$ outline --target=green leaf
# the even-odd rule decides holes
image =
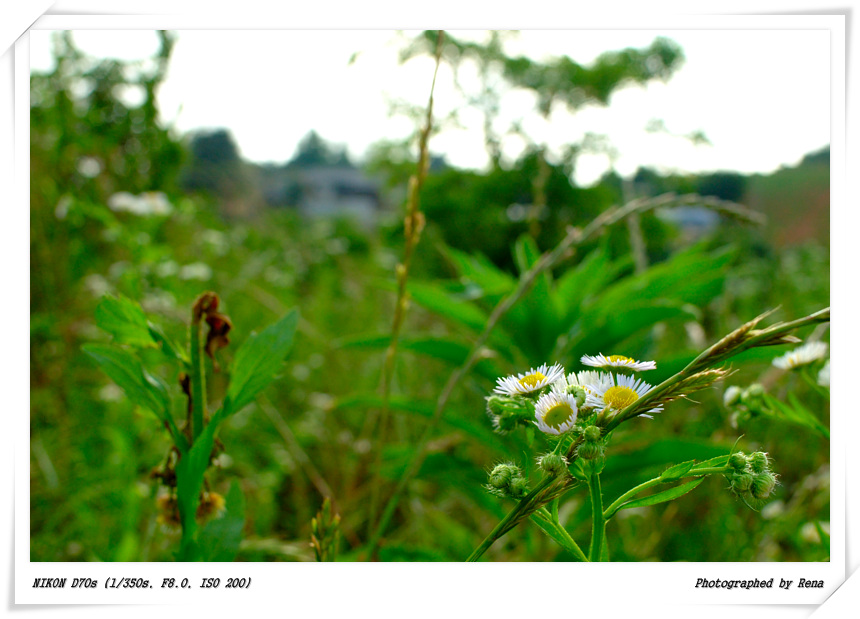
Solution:
[[[245,519],[245,503],[244,496],[238,483],[234,479],[226,498],[226,510],[224,514],[208,522],[199,532],[198,539],[200,550],[200,561],[222,562],[234,561],[242,538]]]
[[[440,286],[428,283],[410,282],[408,286],[408,290],[413,300],[426,309],[474,330],[480,332],[487,320],[486,314],[480,309],[466,300],[457,297]]]
[[[696,463],[692,469],[695,474],[697,469],[712,468],[725,466],[728,463],[729,455],[721,455]]]
[[[499,269],[487,258],[481,254],[470,255],[450,247],[444,247],[443,251],[448,259],[453,263],[461,278],[479,287],[485,296],[497,299],[502,295],[508,294],[514,288],[516,281],[511,275]]]
[[[117,343],[127,344],[139,347],[154,347],[156,343],[151,334],[145,313],[137,303],[123,296],[116,298],[108,295],[103,297],[95,311],[95,318],[97,326],[112,335]]]
[[[167,386],[158,378],[147,373],[144,369],[140,360],[130,351],[108,345],[89,344],[82,347],[83,351],[92,357],[106,374],[124,391],[129,399],[136,404],[151,411],[162,421],[167,421],[170,417],[171,404]]]
[[[790,393],[789,398],[791,401],[791,405],[785,403],[769,394],[764,394],[764,398],[775,417],[776,416],[784,419],[804,426],[814,430],[823,436],[829,439],[829,429],[814,416],[809,410],[805,408],[795,396]]]
[[[216,432],[218,426],[225,416],[225,409],[221,408],[215,414],[187,452],[183,454],[176,465],[177,487],[177,499],[183,531],[183,535],[177,560],[184,561],[199,560],[201,551],[196,534],[196,513],[203,481],[204,474],[209,465]]]
[[[692,490],[704,481],[705,477],[700,477],[661,492],[656,493],[647,497],[630,501],[622,504],[615,512],[625,509],[654,505],[676,499]]]
[[[179,348],[165,335],[156,327],[150,324],[149,327],[149,332],[153,340],[160,346],[162,351],[169,359],[178,361],[187,366],[190,362],[185,352]]]
[[[253,398],[273,381],[292,345],[298,319],[298,312],[294,309],[286,314],[282,319],[268,327],[260,333],[250,335],[237,352],[232,364],[231,377],[225,401],[225,415],[230,415],[240,410],[255,399]]]
[[[696,461],[692,460],[686,462],[680,463],[670,467],[661,473],[660,477],[661,483],[667,483],[684,477],[692,468]]]

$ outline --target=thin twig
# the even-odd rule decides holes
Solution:
[[[368,521],[368,535],[372,531],[375,524],[382,483],[380,471],[383,451],[386,443],[388,420],[390,413],[390,395],[393,370],[401,331],[408,305],[407,281],[414,251],[419,241],[424,224],[424,217],[419,208],[419,195],[427,175],[429,164],[428,142],[433,126],[433,106],[435,85],[441,58],[444,36],[444,30],[439,30],[436,44],[435,66],[426,113],[425,122],[419,138],[419,157],[415,174],[410,177],[404,225],[405,246],[403,262],[397,265],[396,272],[398,286],[392,328],[392,335],[384,357],[381,378],[382,405],[377,428],[378,435],[374,451],[375,455],[375,465],[373,473]],[[373,427],[372,419],[366,427]]]

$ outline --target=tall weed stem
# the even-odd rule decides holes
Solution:
[[[403,261],[396,267],[397,293],[392,328],[392,335],[384,357],[381,378],[382,403],[377,430],[378,434],[374,451],[375,456],[368,521],[368,535],[372,532],[376,519],[382,484],[380,469],[387,436],[388,419],[390,414],[390,397],[392,377],[400,334],[408,306],[407,280],[415,248],[419,241],[424,224],[424,217],[419,208],[419,194],[426,178],[429,165],[428,143],[433,124],[433,96],[441,57],[444,31],[440,30],[437,36],[434,71],[427,108],[425,122],[419,138],[419,154],[416,172],[410,177],[404,223],[405,244]]]

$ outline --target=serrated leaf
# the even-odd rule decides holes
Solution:
[[[165,421],[169,418],[171,404],[167,387],[161,380],[145,371],[141,362],[131,351],[107,345],[89,344],[82,347],[83,351],[93,358],[104,372],[124,391],[129,399],[136,404],[151,411],[161,420]]]
[[[154,347],[156,343],[151,334],[146,316],[139,304],[123,296],[117,298],[107,295],[102,298],[95,311],[95,318],[97,326],[112,335],[117,343],[127,344],[139,347]]]
[[[661,483],[667,483],[684,477],[692,468],[696,461],[692,460],[686,462],[680,463],[670,467],[661,473],[660,477]]]
[[[238,483],[234,480],[231,485],[226,498],[226,510],[222,515],[210,521],[200,530],[198,539],[200,551],[200,561],[222,562],[234,561],[242,538],[245,519],[245,502],[243,493]]]
[[[273,381],[292,345],[298,319],[298,312],[294,309],[277,322],[268,327],[260,333],[249,336],[239,349],[233,361],[230,381],[225,402],[225,415],[231,415],[253,401],[257,394]]]
[[[704,481],[705,477],[700,477],[661,492],[656,493],[647,497],[630,501],[622,504],[615,512],[625,509],[654,505],[676,499],[691,491]]]

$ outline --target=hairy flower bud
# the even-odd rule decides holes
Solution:
[[[728,462],[729,466],[737,471],[742,471],[746,468],[747,464],[747,457],[741,452],[734,452],[729,458]]]
[[[604,447],[599,443],[586,441],[577,448],[577,455],[584,460],[593,460],[602,457],[604,454]]]
[[[731,486],[732,490],[739,494],[745,493],[749,490],[753,483],[753,476],[749,473],[735,473],[731,479]]]
[[[584,437],[587,442],[595,443],[600,440],[601,434],[601,428],[592,425],[587,427],[584,432]]]
[[[559,454],[553,453],[542,456],[539,460],[539,466],[546,472],[552,475],[556,475],[565,470],[567,466],[567,462],[565,457]]]
[[[489,485],[499,490],[503,490],[507,488],[515,477],[522,476],[519,467],[506,463],[495,466],[489,476]]]
[[[754,476],[752,483],[751,492],[754,497],[758,499],[765,499],[771,494],[776,484],[776,480],[774,475],[768,471],[766,471]]]
[[[758,473],[763,473],[768,469],[769,463],[766,453],[761,452],[756,452],[750,455],[749,460],[750,466],[753,472]]]
[[[521,498],[527,494],[528,490],[528,481],[523,477],[516,477],[511,481],[510,488],[510,495],[514,498]]]

